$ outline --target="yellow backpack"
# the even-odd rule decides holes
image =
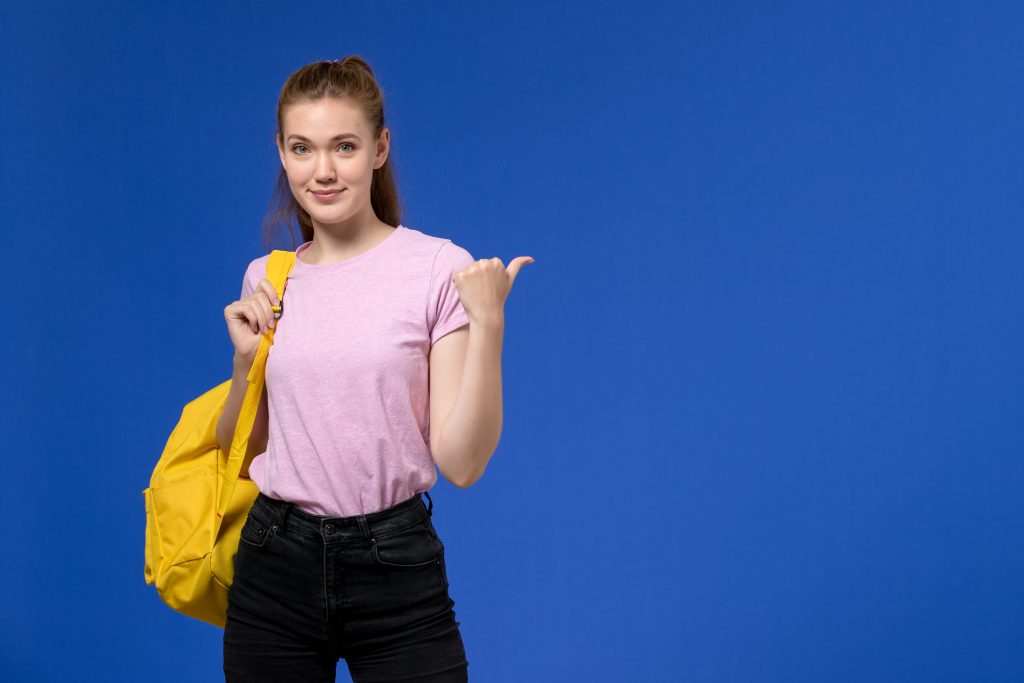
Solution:
[[[247,378],[249,383],[241,408],[229,454],[225,455],[216,438],[216,426],[230,390],[231,380],[227,380],[186,404],[151,475],[149,487],[143,490],[146,511],[145,578],[147,584],[154,584],[161,598],[176,611],[223,628],[226,620],[227,594],[233,579],[233,567],[241,530],[259,490],[249,478],[241,476],[248,443],[265,383],[265,366],[276,328],[267,327]],[[273,250],[269,256],[267,278],[273,285],[282,304],[287,277],[295,261],[295,251]]]

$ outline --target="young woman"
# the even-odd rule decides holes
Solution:
[[[500,358],[504,325],[503,306],[518,271],[532,257],[517,257],[506,268],[498,258],[477,260],[454,242],[401,225],[380,89],[367,62],[352,55],[342,60],[309,64],[288,77],[278,100],[276,140],[282,166],[278,189],[286,207],[276,215],[297,221],[303,237],[281,303],[265,275],[269,254],[252,260],[244,274],[241,298],[224,309],[234,353],[234,381],[217,431],[220,442],[230,444],[249,373],[263,332],[275,327],[263,394],[243,471],[260,491],[241,532],[222,645],[226,681],[334,681],[338,658],[344,658],[354,681],[468,681],[468,665],[446,573],[444,546],[433,524],[429,491],[440,474],[462,489],[479,479],[500,438],[502,410]],[[282,305],[277,319],[271,306]]]

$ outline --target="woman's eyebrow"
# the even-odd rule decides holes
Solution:
[[[343,133],[332,137],[331,142],[351,137],[357,139],[355,140],[360,140],[359,136],[354,133]],[[288,140],[297,139],[306,142],[312,142],[309,139],[301,135],[296,134],[292,134],[288,136]]]

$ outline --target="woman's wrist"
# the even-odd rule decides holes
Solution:
[[[242,371],[247,374],[251,367],[255,359],[255,354],[249,356],[245,356],[235,353],[233,360],[233,367],[236,373]]]

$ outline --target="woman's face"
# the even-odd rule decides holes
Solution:
[[[310,215],[315,223],[326,225],[342,223],[361,223],[374,218],[370,197],[373,170],[382,166],[389,153],[389,130],[384,128],[379,139],[373,139],[371,128],[360,109],[344,99],[325,98],[320,100],[292,105],[284,113],[284,141],[278,140],[279,153],[292,192],[298,202]],[[332,196],[319,198],[314,194],[329,190],[338,191]]]

